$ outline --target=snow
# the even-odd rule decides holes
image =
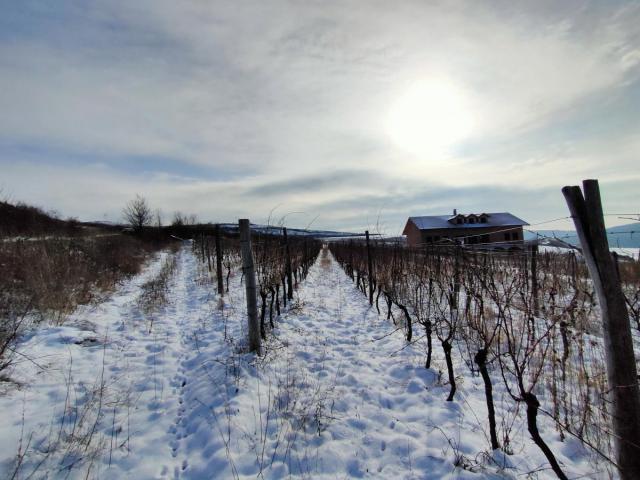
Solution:
[[[611,251],[616,253],[621,256],[625,256],[637,260],[640,258],[640,248],[610,248]]]
[[[22,236],[4,237],[0,238],[0,242],[5,243],[32,242],[38,242],[50,240],[55,240],[59,241],[66,240],[86,240],[99,238],[120,236],[120,233],[102,233],[98,234],[86,234],[74,236],[69,236],[49,235],[26,237],[28,236]]]
[[[610,247],[610,251],[616,253],[621,256],[631,258],[637,260],[640,258],[640,248],[626,248]],[[573,250],[565,248],[545,245],[538,246],[541,253],[545,252],[554,253],[568,253],[573,251],[576,255],[580,256],[582,254],[577,250]]]
[[[458,353],[455,372],[460,376],[456,401],[446,403],[445,365],[436,345],[433,369],[424,369],[425,348],[420,339],[408,345],[401,330],[373,308],[329,255],[319,258],[267,340],[261,358],[246,352],[246,308],[241,274],[233,274],[229,293],[220,299],[186,243],[180,251],[169,304],[151,316],[144,315],[137,303],[143,283],[158,274],[169,253],[160,254],[140,275],[122,285],[116,294],[95,308],[79,308],[62,327],[41,327],[24,338],[18,349],[24,354],[10,374],[19,386],[6,386],[0,398],[0,476],[12,477],[16,457],[27,452],[17,478],[46,476],[50,478],[173,478],[196,479],[223,478],[382,478],[405,479],[440,478],[513,478],[534,471],[537,478],[554,478],[545,460],[526,432],[523,412],[515,412],[498,378],[494,378],[497,418],[514,418],[509,455],[490,449],[482,380],[469,374]],[[572,478],[583,474],[594,478],[590,457],[578,441],[561,442],[550,421],[541,415],[540,431]]]

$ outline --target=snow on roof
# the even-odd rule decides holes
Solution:
[[[492,213],[482,214],[487,216],[487,221],[483,223],[472,223],[456,224],[449,221],[456,216],[447,215],[431,216],[421,216],[409,217],[409,221],[413,222],[420,230],[439,229],[466,229],[491,227],[512,226],[523,226],[529,224],[521,219],[507,212],[500,212],[498,213]]]

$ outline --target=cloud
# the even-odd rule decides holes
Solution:
[[[285,180],[278,180],[267,183],[263,183],[249,189],[247,193],[258,196],[287,196],[294,194],[324,191],[335,191],[345,186],[351,188],[357,185],[353,184],[365,185],[368,187],[374,187],[373,183],[379,183],[380,177],[377,173],[365,170],[345,169],[328,173],[309,175],[311,176],[289,178]]]
[[[630,2],[492,2],[338,2],[239,2],[119,0],[86,3],[69,1],[54,5],[20,2],[7,7],[0,21],[0,159],[4,181],[11,184],[17,197],[54,204],[72,216],[118,215],[121,203],[136,192],[145,192],[165,210],[195,210],[203,217],[247,215],[263,216],[282,202],[288,211],[320,212],[327,222],[360,228],[382,208],[396,224],[408,213],[431,207],[446,210],[489,198],[529,213],[530,191],[553,191],[564,182],[586,176],[600,177],[610,185],[634,173],[640,145],[633,129],[639,118],[629,106],[638,98],[640,62],[640,5]],[[477,120],[477,129],[438,158],[420,158],[390,141],[387,117],[393,104],[414,83],[425,78],[440,78],[463,92]],[[40,181],[44,171],[52,179],[75,178],[63,188]],[[558,216],[563,202],[541,204],[547,217]]]

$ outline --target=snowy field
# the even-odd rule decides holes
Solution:
[[[638,260],[640,255],[640,248],[617,248],[611,247],[610,251],[618,254],[618,255]],[[543,245],[539,247],[539,251],[541,252],[562,253],[566,253],[570,251],[569,249]],[[573,251],[578,252],[577,249]]]
[[[619,255],[629,257],[634,259],[637,260],[640,258],[640,249],[638,248],[611,248],[611,251],[615,252]]]
[[[459,391],[454,402],[448,402],[444,359],[436,357],[431,369],[424,369],[424,347],[419,339],[408,345],[401,330],[378,313],[329,255],[319,258],[269,337],[261,357],[245,353],[245,313],[244,287],[239,272],[231,277],[230,292],[220,299],[187,244],[179,251],[168,304],[154,313],[145,314],[138,302],[144,282],[158,274],[169,253],[161,254],[137,277],[123,284],[110,299],[94,308],[80,307],[62,327],[39,328],[19,344],[19,360],[9,375],[18,384],[4,382],[0,402],[0,478],[182,478],[186,479],[235,478],[390,478],[397,479],[466,478],[555,478],[544,457],[528,436],[523,411],[514,412],[500,384],[494,391],[498,421],[511,422],[508,454],[490,449],[482,379],[470,375],[464,364],[456,365]],[[562,442],[548,417],[539,417],[540,430],[570,478],[607,478],[579,442],[569,437]]]

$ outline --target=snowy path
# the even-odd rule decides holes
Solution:
[[[175,479],[248,478],[382,478],[405,479],[446,478],[512,478],[516,472],[501,471],[482,454],[488,450],[482,389],[478,379],[460,383],[456,402],[444,402],[448,391],[437,372],[437,355],[432,370],[424,369],[424,349],[419,342],[407,346],[402,332],[375,311],[329,254],[320,257],[270,334],[261,357],[245,353],[246,319],[244,288],[239,274],[231,277],[230,293],[219,299],[187,243],[177,254],[177,270],[172,280],[169,303],[150,316],[143,314],[137,302],[143,283],[158,274],[167,255],[163,254],[140,275],[125,284],[108,301],[96,307],[79,309],[63,327],[40,328],[20,346],[37,364],[26,361],[17,366],[14,377],[24,386],[1,396],[0,476],[12,477],[16,455],[28,451],[17,478],[25,478],[34,470],[36,479],[48,471],[49,478],[171,478]],[[518,462],[519,473],[547,466],[519,426],[520,450],[506,462]],[[554,445],[564,453],[563,462],[579,451],[574,442]]]
[[[474,478],[513,478],[531,471],[532,478],[554,478],[545,459],[530,439],[522,417],[513,422],[511,445],[516,455],[508,456],[490,450],[482,381],[478,378],[469,378],[466,368],[456,358],[459,385],[455,402],[445,402],[450,387],[445,385],[444,360],[435,344],[433,369],[424,369],[425,350],[420,341],[408,346],[403,334],[374,309],[328,253],[311,268],[309,275],[296,292],[296,301],[279,321],[275,334],[267,342],[265,355],[241,375],[237,391],[226,389],[230,393],[222,407],[212,407],[210,414],[215,416],[228,450],[217,449],[215,467],[219,478],[299,478],[322,479],[365,478],[405,479]],[[575,478],[594,470],[585,459],[584,449],[572,439],[560,443],[550,423],[541,418],[541,429]],[[498,415],[504,414],[504,388],[497,383],[494,393]],[[192,471],[188,478],[208,478],[203,469]]]
[[[51,477],[127,478],[178,478],[182,470],[187,468],[189,452],[183,446],[190,431],[185,419],[184,393],[189,378],[197,376],[200,365],[194,358],[198,356],[198,348],[214,340],[222,357],[231,344],[224,341],[224,332],[210,326],[222,324],[231,310],[220,310],[217,298],[210,283],[204,282],[188,242],[177,254],[177,269],[170,286],[171,296],[167,305],[148,315],[144,314],[137,301],[144,283],[158,274],[168,254],[163,253],[140,275],[125,283],[106,302],[94,307],[82,307],[61,326],[39,328],[19,346],[33,361],[20,361],[11,376],[22,386],[0,397],[1,433],[0,476],[14,475],[16,456],[27,452],[16,478],[23,478],[33,473],[36,478],[48,471]],[[232,329],[237,338],[241,336],[240,322],[233,322]],[[233,277],[232,296],[239,289],[238,278]]]
[[[263,462],[265,478],[278,478],[287,474],[312,478],[445,478],[452,473],[454,478],[479,477],[453,467],[453,451],[446,436],[438,427],[445,420],[453,424],[460,411],[457,403],[444,402],[445,389],[435,386],[435,374],[421,367],[423,355],[407,348],[400,332],[393,333],[394,327],[376,312],[329,255],[315,264],[298,293],[297,303],[280,321],[276,341],[269,343],[268,364],[261,372],[261,405],[273,398],[269,421],[264,419],[259,425],[263,432],[256,437],[258,442],[265,436],[263,451],[269,453],[258,460],[254,470]],[[463,453],[475,452],[460,431],[449,431],[449,435]],[[248,469],[245,474],[258,474]],[[254,388],[250,395],[258,396]]]

